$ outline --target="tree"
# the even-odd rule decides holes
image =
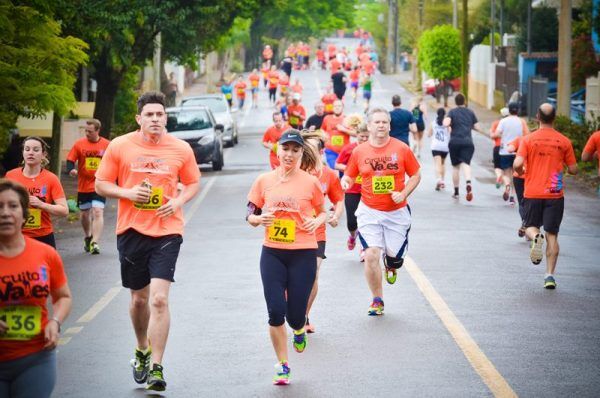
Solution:
[[[556,52],[558,49],[558,20],[555,8],[545,6],[532,9],[531,41],[532,51],[541,52]],[[526,50],[527,36],[527,29],[525,23],[518,29],[517,44],[518,51],[522,52]]]
[[[163,58],[177,61],[183,63],[190,62],[192,56],[200,51],[208,52],[215,46],[219,37],[227,32],[236,16],[248,14],[257,10],[262,0],[199,0],[191,2],[186,0],[163,0],[156,2],[148,2],[144,0],[116,0],[112,1],[78,0],[55,0],[54,7],[57,17],[61,20],[65,31],[86,41],[90,46],[90,61],[98,84],[94,117],[102,121],[102,136],[109,136],[113,123],[115,98],[123,80],[133,67],[144,67],[152,57],[154,49],[154,41],[158,33],[161,32]]]
[[[440,81],[440,87],[445,88],[442,92],[444,99],[444,106],[447,106],[448,88],[450,86],[449,81],[455,78],[461,74],[461,48],[459,35],[459,31],[450,25],[442,25],[426,31],[422,33],[419,43],[418,61],[424,71],[432,78]]]
[[[5,150],[10,128],[14,128],[18,116],[31,117],[41,116],[50,111],[63,115],[71,109],[75,101],[72,89],[75,82],[75,73],[79,65],[86,62],[87,58],[85,52],[86,44],[80,40],[72,37],[61,37],[60,25],[47,15],[31,7],[6,0],[0,0],[0,77],[0,143],[0,154]]]

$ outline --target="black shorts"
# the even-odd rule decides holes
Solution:
[[[56,249],[56,247],[55,238],[53,233],[50,233],[50,234],[42,236],[34,237],[33,239],[46,244]]]
[[[441,160],[444,161],[448,154],[448,152],[440,151],[436,150],[432,150],[432,157],[439,156],[443,159]]]
[[[159,237],[153,237],[144,235],[133,229],[130,229],[125,232],[117,236],[117,246],[121,268],[122,285],[127,288],[134,290],[138,290],[147,286],[153,277],[174,282],[174,278],[175,268],[179,253],[181,244],[183,240],[181,235],[177,234],[166,235]]]
[[[319,241],[317,242],[318,246],[316,256],[320,258],[325,259],[327,258],[325,254],[326,245],[326,241]]]
[[[77,197],[78,206],[82,210],[87,210],[91,207],[93,207],[94,201],[104,204],[106,203],[106,198],[101,196],[95,192],[78,192]]]
[[[513,166],[514,161],[516,157],[516,155],[500,155],[500,168],[503,170],[511,169]]]
[[[558,234],[564,211],[564,198],[552,199],[537,199],[523,198],[523,204],[525,209],[524,218],[524,225],[527,227],[535,227],[540,228],[542,225],[546,233]]]
[[[474,153],[474,147],[473,143],[453,143],[452,140],[449,144],[449,152],[452,166],[457,166],[462,163],[468,164],[469,166]]]
[[[500,146],[495,146],[493,149],[493,164],[495,169],[499,169],[501,168],[500,159],[500,153],[499,155]]]

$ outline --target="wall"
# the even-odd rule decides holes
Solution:
[[[469,100],[473,101],[478,104],[492,110],[494,106],[495,72],[495,63],[490,63],[491,55],[491,48],[487,45],[475,45],[472,49],[469,55]]]

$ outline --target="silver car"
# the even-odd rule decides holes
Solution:
[[[218,123],[224,125],[224,132],[223,139],[226,146],[233,146],[238,143],[238,133],[237,124],[232,115],[226,99],[223,94],[206,94],[197,96],[189,97],[184,98],[181,103],[181,107],[194,106],[206,106],[211,110],[217,122]]]

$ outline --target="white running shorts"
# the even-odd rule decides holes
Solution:
[[[399,258],[404,258],[408,248],[408,236],[411,226],[411,215],[408,205],[397,210],[389,211],[382,211],[370,208],[361,201],[355,213],[358,225],[359,238],[364,249],[368,247],[378,247],[385,251],[388,256]]]

